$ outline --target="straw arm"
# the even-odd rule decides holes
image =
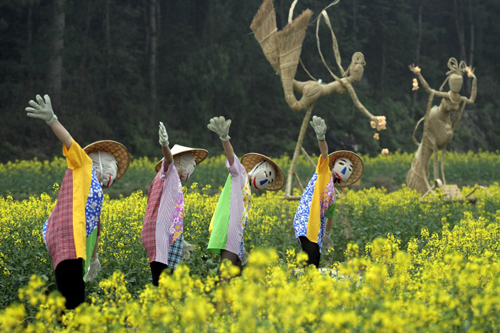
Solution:
[[[372,121],[374,121],[378,123],[377,119],[364,107],[357,97],[357,96],[351,84],[349,83],[348,83],[344,85],[347,89],[352,99],[355,106],[365,115]]]
[[[164,157],[165,163],[165,170],[163,171],[167,171],[168,167],[172,162],[173,160],[173,156],[169,147],[167,146],[162,146],[162,152]]]
[[[57,120],[50,126],[55,134],[60,141],[65,145],[67,149],[70,149],[73,140],[70,134],[61,123]]]
[[[222,144],[229,162],[230,167],[234,162],[234,151],[232,146],[229,140],[227,141],[223,141]]]
[[[473,104],[476,98],[477,94],[477,80],[475,76],[474,75],[472,86],[471,96],[469,99],[465,99],[465,102],[468,104]]]
[[[431,89],[429,85],[423,77],[421,73],[417,73],[417,75],[422,85],[426,91],[430,94],[433,89],[432,88]]]

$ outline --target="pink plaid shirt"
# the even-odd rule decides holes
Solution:
[[[184,212],[184,200],[180,178],[174,164],[172,162],[164,173],[164,163],[152,183],[148,192],[148,199],[141,237],[143,245],[146,250],[150,263],[154,261],[163,263],[168,265],[169,246],[182,235],[182,224]]]

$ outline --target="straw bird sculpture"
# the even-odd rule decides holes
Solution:
[[[446,181],[444,171],[444,156],[447,144],[451,141],[454,132],[463,114],[465,105],[474,103],[477,93],[477,82],[474,70],[466,66],[465,62],[458,63],[455,58],[450,58],[448,62],[449,71],[445,74],[448,76],[438,91],[432,89],[422,76],[420,67],[412,65],[409,66],[410,70],[417,76],[421,84],[429,94],[429,98],[425,116],[417,123],[413,136],[413,138],[418,147],[410,169],[407,174],[406,182],[409,188],[415,189],[424,195],[433,190],[429,182],[429,164],[431,156],[434,154],[434,177],[436,182],[446,185]],[[464,73],[473,78],[471,95],[470,99],[459,94],[462,87]],[[422,140],[419,144],[414,136],[417,128],[422,121],[424,121],[424,130]],[[439,182],[438,159],[438,149],[442,149],[441,162],[441,168],[442,180]],[[439,106],[432,106],[434,97],[442,98]],[[451,89],[447,92],[442,92],[443,88],[447,81]],[[449,116],[451,112],[454,112],[453,119]]]

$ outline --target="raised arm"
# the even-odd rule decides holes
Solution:
[[[313,120],[309,122],[314,129],[318,140],[318,144],[320,149],[321,156],[324,160],[328,158],[328,146],[326,141],[325,138],[326,129],[327,129],[325,122],[322,118],[315,116],[313,116]]]
[[[59,122],[52,109],[50,97],[46,94],[43,99],[40,95],[36,95],[37,102],[33,101],[34,100],[29,101],[30,106],[25,109],[28,112],[27,115],[29,117],[45,120],[47,124],[51,127],[54,132],[56,136],[66,147],[68,149],[71,147],[73,139],[69,133],[60,122]]]
[[[472,87],[471,96],[469,99],[465,99],[465,102],[468,104],[473,104],[477,95],[477,79],[474,73],[472,72],[470,72],[470,74],[473,78]]]
[[[168,135],[164,125],[161,121],[159,124],[159,142],[162,148],[162,152],[164,157],[165,164],[164,162],[164,170],[162,170],[166,172],[168,170],[168,166],[172,163],[173,159],[173,157],[171,151],[169,147]]]
[[[378,121],[375,116],[372,115],[362,104],[357,97],[356,93],[353,88],[351,83],[347,80],[343,80],[344,86],[347,90],[352,99],[355,106],[366,116],[371,120],[369,121],[374,121],[377,123]]]
[[[417,66],[411,65],[409,65],[409,69],[415,74],[416,74],[419,79],[419,80],[426,91],[428,94],[434,93],[435,97],[442,98],[446,98],[450,99],[448,93],[443,92],[432,89],[423,77],[421,73],[421,69]]]
[[[229,143],[230,137],[228,134],[231,123],[230,119],[227,120],[222,116],[218,117],[213,117],[210,122],[207,126],[210,130],[218,134],[221,140],[227,157],[230,165],[232,165],[234,161],[234,151],[232,146],[230,142]]]

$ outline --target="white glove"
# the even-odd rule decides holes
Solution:
[[[245,248],[243,248],[242,259],[242,265],[246,265],[248,261],[249,257],[250,259],[250,254],[247,252]]]
[[[322,118],[315,116],[313,116],[313,120],[309,122],[314,129],[315,130],[318,141],[324,141],[325,139],[325,135],[327,127],[326,126],[325,122]]]
[[[164,125],[161,121],[160,123],[159,128],[159,142],[161,146],[169,147],[168,135]]]
[[[218,117],[214,117],[210,120],[210,124],[207,125],[208,128],[218,134],[220,138],[223,142],[229,141],[230,137],[228,134],[229,132],[229,128],[231,124],[232,120],[227,120],[222,116]]]
[[[194,251],[195,249],[194,245],[191,244],[187,242],[183,239],[183,250],[182,259],[185,260],[189,259],[190,257],[190,251]]]
[[[324,249],[333,248],[334,245],[330,235],[330,232],[325,232],[323,239],[323,244],[322,246]]]
[[[25,109],[28,113],[27,114],[28,117],[37,118],[47,121],[45,122],[50,126],[58,119],[55,115],[52,109],[50,97],[47,95],[44,96],[45,100],[39,95],[36,95],[37,102],[32,100],[28,103],[33,107],[28,107]]]
[[[101,265],[99,259],[97,258],[91,258],[85,281],[87,282],[91,281],[96,277],[98,273],[101,269]]]

